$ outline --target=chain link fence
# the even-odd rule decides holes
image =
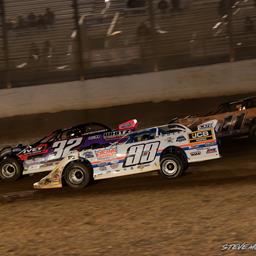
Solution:
[[[25,0],[21,1],[9,0],[0,0],[0,88],[6,88],[83,79],[139,73],[233,61],[252,58],[256,58],[256,1],[252,0],[128,0],[35,0]]]

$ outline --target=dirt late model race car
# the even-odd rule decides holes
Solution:
[[[38,189],[49,188],[61,188],[62,184],[66,184],[73,188],[82,188],[86,186],[93,180],[110,178],[159,170],[161,175],[166,178],[174,178],[180,176],[188,167],[189,163],[215,159],[220,157],[219,151],[214,129],[205,129],[192,132],[189,128],[179,124],[168,125],[150,128],[129,133],[123,137],[117,142],[110,145],[110,146],[97,149],[88,149],[80,151],[73,151],[66,157],[46,176],[38,182],[34,184],[34,188]]]
[[[37,173],[46,171],[50,171],[66,156],[73,150],[78,150],[80,151],[87,148],[96,148],[104,146],[107,146],[123,137],[127,133],[136,129],[138,124],[137,119],[133,119],[121,124],[120,124],[116,130],[109,129],[106,125],[94,122],[82,124],[66,129],[60,129],[53,132],[32,145],[25,146],[21,145],[14,147],[5,147],[0,152],[0,178],[7,181],[15,181],[23,175]]]
[[[256,143],[256,97],[249,97],[236,101],[232,102],[228,102],[220,105],[216,110],[209,113],[205,115],[199,116],[190,116],[183,118],[176,118],[171,121],[173,122],[177,122],[187,126],[192,129],[205,122],[215,119],[218,121],[218,125],[216,127],[217,136],[220,138],[235,136],[249,136],[252,141]],[[210,123],[207,123],[205,128],[210,128]]]

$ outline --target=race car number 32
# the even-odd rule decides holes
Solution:
[[[128,148],[127,152],[127,156],[124,163],[124,167],[135,166],[133,165],[144,164],[149,163],[155,160],[159,146],[160,142],[156,141],[158,142],[151,142],[153,143],[135,145]]]
[[[54,156],[52,156],[52,160],[55,159],[59,159],[64,157],[68,155],[73,149],[81,144],[83,138],[81,137],[79,138],[75,138],[68,140],[58,141],[54,143],[52,147],[54,148]]]

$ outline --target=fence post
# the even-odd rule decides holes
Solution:
[[[80,80],[84,80],[85,73],[85,69],[83,57],[84,54],[83,47],[81,32],[81,27],[79,24],[80,15],[79,14],[79,7],[78,0],[73,0],[73,2],[72,6],[74,10],[74,14],[75,24],[77,35],[78,56],[78,66],[80,78]]]
[[[2,28],[3,47],[4,56],[5,66],[4,77],[4,82],[7,88],[11,88],[10,73],[9,53],[8,34],[6,23],[6,17],[4,0],[0,0],[0,9]]]
[[[157,44],[156,29],[155,17],[153,4],[152,0],[147,0],[148,4],[149,18],[151,33],[152,42],[151,43],[151,47],[153,55],[154,69],[154,71],[158,71],[158,55]]]

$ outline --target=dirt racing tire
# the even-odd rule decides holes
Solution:
[[[185,166],[183,161],[182,158],[177,155],[173,154],[166,154],[160,161],[160,172],[161,176],[167,179],[171,179],[176,178],[182,175],[187,167],[188,166]]]
[[[254,143],[256,143],[256,124],[254,124],[251,128],[249,134],[249,139]]]
[[[84,188],[90,184],[92,180],[92,170],[85,164],[77,162],[70,165],[65,169],[64,176],[65,183],[70,187],[76,189],[80,189]]]
[[[18,180],[22,175],[23,170],[22,166],[19,161],[15,158],[11,157],[7,157],[7,158],[1,161],[0,164],[0,177],[2,180],[10,182]]]

